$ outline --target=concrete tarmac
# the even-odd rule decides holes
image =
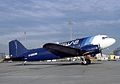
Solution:
[[[27,65],[22,65],[22,63],[21,62],[5,63],[0,63],[0,84],[120,84],[120,61],[102,61],[94,64],[88,65],[80,65],[80,63],[78,62],[49,62],[51,63],[43,62],[28,62]]]

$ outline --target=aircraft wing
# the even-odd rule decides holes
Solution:
[[[70,46],[65,46],[57,44],[52,43],[48,43],[46,44],[42,47],[53,53],[60,56],[61,57],[69,57],[78,56],[82,56],[86,51],[81,50],[76,48],[68,47]]]

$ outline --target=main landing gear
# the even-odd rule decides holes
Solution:
[[[91,64],[91,61],[89,56],[81,56],[81,63],[82,65],[86,65]]]

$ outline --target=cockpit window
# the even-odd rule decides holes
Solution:
[[[102,37],[102,39],[105,39],[109,37],[107,37]]]

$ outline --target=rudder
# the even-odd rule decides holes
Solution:
[[[9,56],[10,56],[14,58],[15,57],[20,57],[23,53],[27,52],[27,49],[17,40],[13,40],[9,42]]]

